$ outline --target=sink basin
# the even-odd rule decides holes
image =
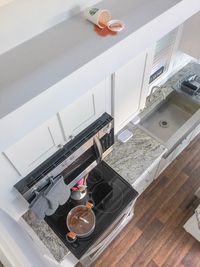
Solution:
[[[157,106],[149,113],[145,117],[141,119],[140,126],[142,128],[155,137],[159,138],[165,144],[173,134],[190,119],[191,116],[198,110],[200,106],[185,95],[175,91],[173,91],[170,95]]]

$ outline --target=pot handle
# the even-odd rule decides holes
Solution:
[[[86,204],[86,206],[88,209],[92,209],[94,206],[94,204],[88,201]]]
[[[68,232],[66,235],[66,239],[69,243],[73,243],[77,240],[77,236],[76,233],[72,232]]]

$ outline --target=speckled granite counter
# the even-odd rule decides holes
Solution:
[[[128,125],[128,129],[133,133],[133,137],[129,141],[124,144],[116,140],[114,148],[112,152],[108,156],[105,161],[117,172],[132,185],[133,185],[136,180],[143,174],[148,167],[150,167],[155,160],[164,153],[165,149],[160,143],[145,133],[145,132],[138,128],[130,125]]]
[[[114,149],[106,159],[106,162],[122,176],[131,184],[138,178],[164,151],[166,149],[159,143],[151,137],[141,130],[133,126],[129,126],[129,130],[133,131],[133,136],[127,143],[123,144],[116,140],[114,147]],[[44,221],[39,221],[35,215],[30,211],[23,216],[23,218],[34,231],[51,253],[57,261],[61,261],[69,252],[68,250],[62,242]]]
[[[27,213],[23,215],[23,218],[36,234],[50,252],[57,261],[60,262],[69,252],[69,250],[67,248],[57,236],[44,220],[40,221],[37,217],[32,211],[28,211]]]

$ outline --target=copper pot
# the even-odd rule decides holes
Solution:
[[[66,219],[66,223],[69,230],[66,237],[69,242],[74,242],[78,237],[83,238],[89,236],[94,230],[96,222],[96,217],[92,209],[94,205],[90,202],[89,202],[84,206],[85,205],[80,205],[73,208],[68,214]]]

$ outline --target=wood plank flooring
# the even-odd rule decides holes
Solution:
[[[193,214],[196,207],[199,203],[198,199],[194,197],[194,193],[200,185],[200,135],[189,146],[150,186],[140,197],[136,204],[135,211],[135,215],[133,219],[128,225],[110,245],[96,261],[91,267],[174,267],[200,267],[200,244],[189,234],[182,227],[189,217]],[[81,264],[76,265],[81,267]]]

